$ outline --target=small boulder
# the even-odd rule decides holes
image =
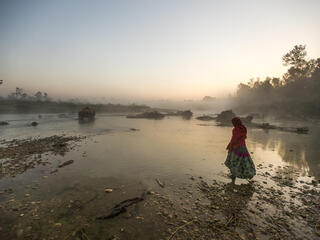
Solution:
[[[38,122],[35,122],[35,121],[31,123],[31,126],[37,126],[38,124]]]

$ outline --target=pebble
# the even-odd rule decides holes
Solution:
[[[55,222],[54,227],[58,227],[56,228],[61,227],[62,227],[62,223],[56,223]]]

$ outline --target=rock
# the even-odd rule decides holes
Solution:
[[[113,189],[107,188],[105,190],[106,193],[110,193],[113,192]]]
[[[31,123],[31,126],[37,126],[38,124],[38,122],[35,122],[35,121]]]
[[[62,227],[62,223],[55,223],[54,226],[55,228],[59,228]]]
[[[135,115],[128,115],[127,118],[141,118],[152,119],[159,120],[164,118],[165,116],[164,114],[157,112],[159,111],[154,111],[152,112],[147,112]]]
[[[232,124],[231,120],[235,117],[237,116],[232,112],[234,111],[230,110],[226,110],[228,111],[223,111],[219,114],[218,115],[216,119],[216,121],[221,123],[230,125]]]
[[[185,110],[187,111],[182,111],[170,112],[165,115],[170,116],[182,116],[183,119],[189,119],[187,120],[191,119],[191,118],[193,114],[190,110]]]
[[[217,118],[207,115],[203,115],[195,118],[202,121],[209,121],[214,120]]]
[[[78,112],[78,115],[79,121],[93,121],[95,118],[95,111],[92,109],[88,107],[85,108]]]

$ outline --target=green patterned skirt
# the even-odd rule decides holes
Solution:
[[[236,149],[230,150],[228,153],[227,160],[226,158],[225,164],[230,170],[232,175],[235,177],[245,179],[251,179],[255,174],[256,176],[256,171],[255,166],[247,149],[245,146],[243,146]]]

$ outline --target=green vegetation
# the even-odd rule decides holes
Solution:
[[[316,59],[307,59],[306,45],[296,45],[291,51],[284,55],[282,59],[285,66],[290,66],[282,78],[268,77],[262,81],[259,78],[250,80],[247,84],[240,83],[235,97],[234,98],[234,104],[237,111],[243,113],[257,113],[275,115],[281,117],[294,117],[299,118],[316,117],[320,117],[320,58]]]

